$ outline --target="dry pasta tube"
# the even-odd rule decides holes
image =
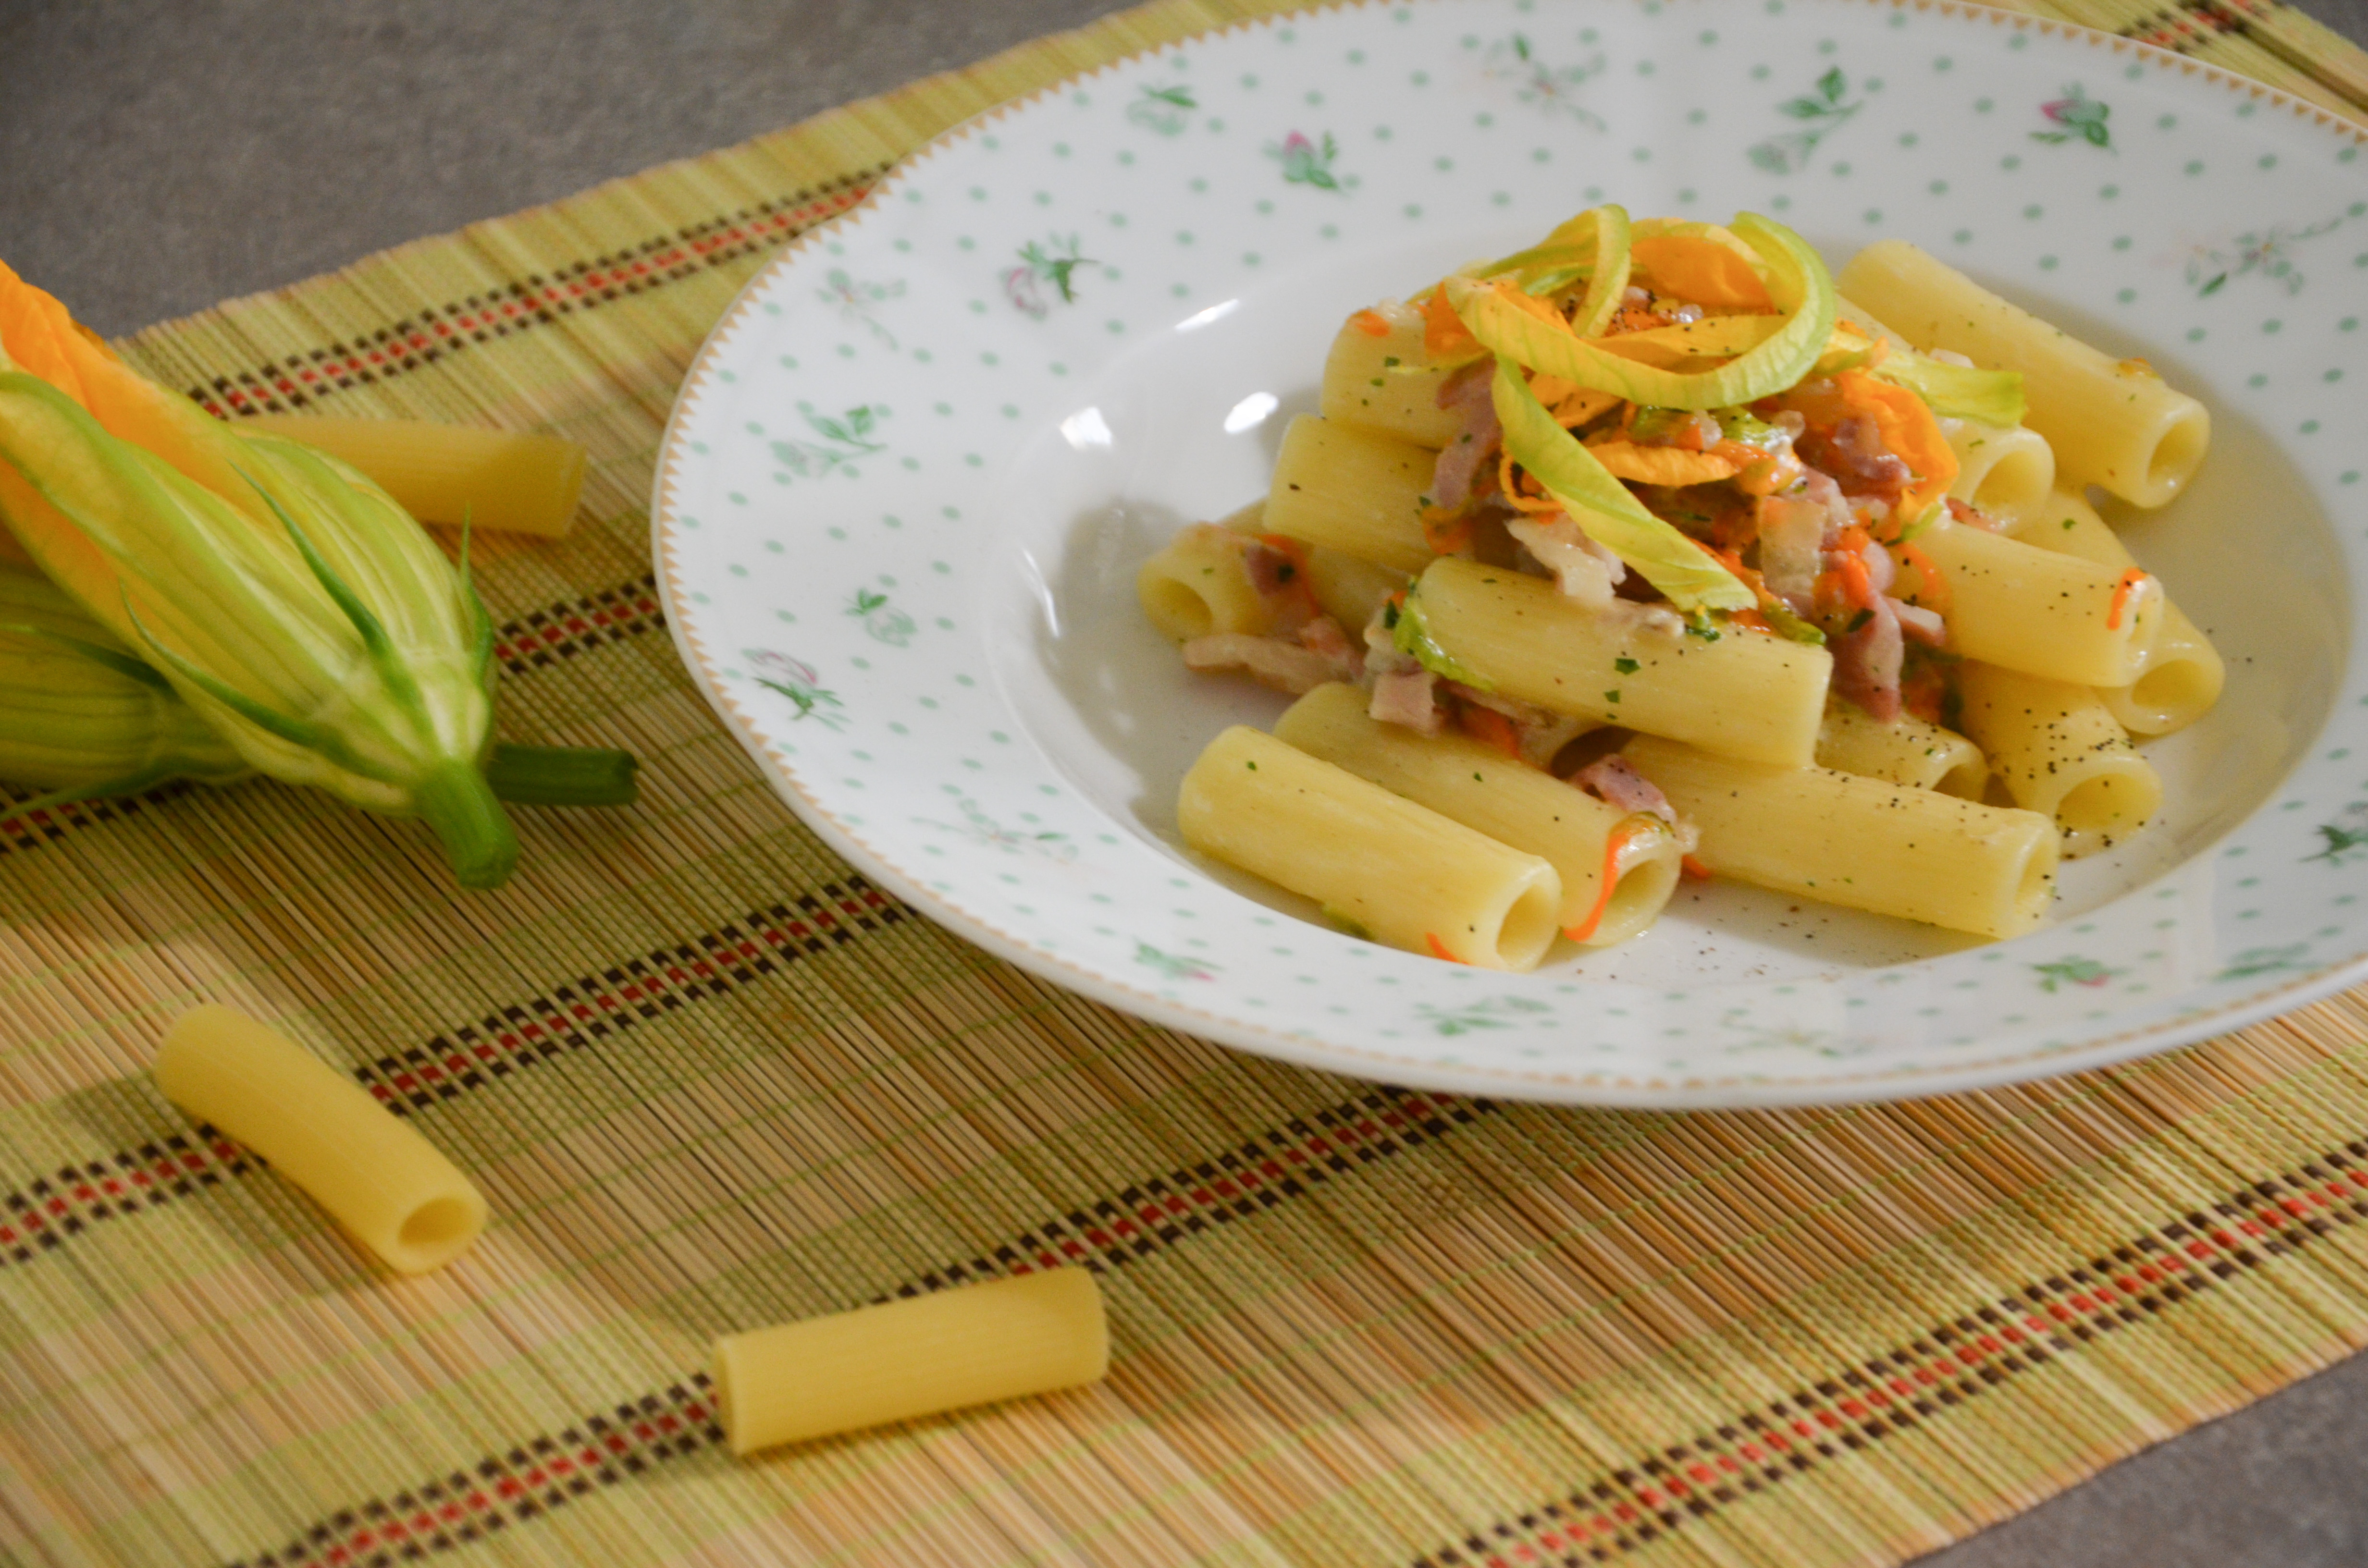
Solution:
[[[2045,437],[2054,450],[2059,482],[2071,489],[2092,483],[2135,505],[2151,507],[2166,504],[2194,473],[2210,442],[2210,415],[2197,400],[2171,389],[2141,360],[2118,360],[2002,299],[1910,244],[1882,241],[1860,252],[1837,278],[1838,287],[1876,312],[1918,348],[1953,350],[1985,368],[2021,371],[2028,409],[2024,423]]]
[[[1139,569],[1135,585],[1144,614],[1162,633],[1179,642],[1216,633],[1266,634],[1272,623],[1272,612],[1251,578],[1245,558],[1242,536],[1218,524],[1196,523],[1183,528]]]
[[[1887,724],[1874,719],[1852,702],[1829,698],[1816,742],[1816,763],[1819,767],[1970,800],[1981,799],[1988,778],[1988,765],[1980,749],[1966,737],[1907,714]]]
[[[1321,903],[1328,916],[1385,944],[1483,968],[1524,971],[1536,966],[1557,935],[1563,888],[1550,862],[1523,853],[1260,732],[1235,725],[1212,742],[1182,780],[1178,800],[1178,827],[1190,846]]]
[[[1556,920],[1565,935],[1583,946],[1602,947],[1624,940],[1649,926],[1671,896],[1679,874],[1681,855],[1674,835],[1656,818],[1633,816],[1471,737],[1452,733],[1430,737],[1369,717],[1364,693],[1353,687],[1333,682],[1303,696],[1275,724],[1276,738],[1489,836],[1551,862],[1561,880],[1563,900]]]
[[[2015,937],[2040,925],[2052,901],[2058,844],[2053,822],[2037,812],[2001,808],[1823,768],[1787,768],[1714,756],[1653,737],[1637,737],[1623,753],[1701,832],[1696,856],[1712,871],[1775,891],[1992,937]]]
[[[1450,372],[1427,368],[1423,314],[1406,302],[1389,301],[1352,315],[1340,330],[1327,356],[1321,388],[1320,412],[1326,420],[1380,432],[1437,450],[1463,430],[1459,413],[1439,407],[1436,395]]]
[[[588,455],[580,445],[551,435],[406,420],[264,415],[241,419],[238,426],[305,443],[357,469],[421,521],[518,532],[553,539],[565,535],[578,508]]]
[[[2124,687],[2098,687],[2098,696],[2123,728],[2135,737],[2170,733],[2194,722],[2215,704],[2226,684],[2225,664],[2214,647],[2175,602],[2165,599],[2162,625],[2135,680]],[[2007,528],[2011,536],[2040,548],[2062,551],[2119,574],[2134,568],[2135,561],[2112,528],[2081,498],[2059,492],[2049,497],[2049,505]]]
[[[420,1274],[445,1264],[471,1244],[486,1223],[486,1203],[469,1179],[412,1125],[397,1118],[352,1080],[270,1028],[227,1007],[207,1005],[181,1016],[167,1032],[152,1069],[159,1088],[175,1105],[251,1149],[312,1199],[357,1240],[398,1273]]]
[[[1975,527],[1943,521],[1918,537],[1910,549],[1921,551],[1946,581],[1945,602],[1936,605],[1946,617],[1950,649],[1964,656],[2054,679],[2100,687],[2127,685],[2136,677],[2162,629],[2162,586],[2152,576],[2117,573],[2069,555],[2045,550]]]
[[[1543,580],[1454,558],[1440,558],[1422,574],[1417,593],[1428,628],[1440,646],[1502,694],[1565,713],[1683,741],[1728,755],[1799,767],[1811,763],[1831,672],[1831,657],[1824,650],[1765,635],[1735,631],[1711,642],[1689,635],[1674,616],[1618,603],[1602,611],[1578,605]]]
[[[1433,451],[1388,436],[1302,415],[1288,427],[1278,457],[1264,517],[1269,530],[1367,560],[1410,575],[1420,571],[1435,553],[1425,540],[1420,517],[1422,498],[1431,484],[1436,460]]]
[[[727,1336],[715,1342],[713,1373],[726,1439],[734,1454],[1090,1382],[1106,1375],[1110,1349],[1103,1301],[1092,1273],[1081,1267],[1058,1267]]]
[[[2094,692],[2086,687],[2042,679],[1969,661],[1959,668],[1964,724],[1987,753],[2001,780],[2019,806],[2050,815],[2063,835],[2062,855],[2072,859],[2106,849],[2143,827],[2159,811],[2163,790],[2157,772],[2140,756]]]
[[[2055,459],[2045,439],[2030,428],[1995,426],[1964,420],[1947,420],[1941,425],[1960,467],[1948,494],[2010,524],[2043,507],[2055,482]]]

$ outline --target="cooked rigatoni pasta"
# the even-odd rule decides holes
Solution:
[[[1700,831],[1699,858],[1713,872],[1781,892],[1993,937],[2010,937],[2038,926],[2051,900],[2058,839],[2051,819],[2035,812],[1991,807],[1960,798],[1819,767],[1788,768],[1711,755],[1653,737],[1637,737],[1623,753]]]
[[[1362,628],[1380,612],[1385,601],[1406,585],[1405,574],[1342,551],[1318,545],[1307,547],[1305,562],[1309,584],[1321,608],[1344,628]]]
[[[1315,901],[1338,924],[1389,945],[1483,968],[1520,971],[1533,968],[1555,938],[1563,895],[1558,875],[1544,858],[1521,852],[1258,731],[1235,725],[1212,741],[1184,777],[1178,794],[1178,830],[1191,847]]]
[[[1814,761],[1819,767],[1973,800],[1981,800],[1990,774],[1980,748],[1965,736],[1905,713],[1887,722],[1877,721],[1853,703],[1829,699],[1818,733]]]
[[[1964,723],[1983,747],[2002,783],[2020,807],[2048,814],[2061,830],[2065,858],[2077,858],[2109,848],[2143,827],[2160,807],[2161,781],[2091,689],[1969,662],[1961,674]]]
[[[1462,420],[1455,411],[1441,407],[1437,395],[1451,371],[1429,365],[1424,347],[1425,317],[1406,303],[1392,301],[1355,312],[1342,326],[1326,358],[1321,385],[1320,412],[1327,422],[1368,428],[1437,450],[1462,432]]]
[[[1329,683],[1301,698],[1274,726],[1275,738],[1555,866],[1564,898],[1556,919],[1565,935],[1583,946],[1604,946],[1624,940],[1649,926],[1668,902],[1679,875],[1681,854],[1675,827],[1652,816],[1624,812],[1474,738],[1452,734],[1425,738],[1408,728],[1371,719],[1361,689]]]
[[[2126,686],[2098,687],[2098,697],[2125,731],[2135,737],[2171,733],[2195,721],[2216,703],[2226,681],[2225,663],[2209,641],[2175,602],[2165,598],[2161,629],[2146,653],[2135,678]],[[2120,574],[2138,568],[2113,528],[2082,498],[2057,491],[2045,506],[2008,528],[2011,536],[2035,546],[2075,555]]]
[[[1677,739],[1726,754],[1788,766],[1804,766],[1812,760],[1832,664],[1820,649],[1775,638],[1738,634],[1708,641],[1693,636],[1677,618],[1624,606],[1599,611],[1574,603],[1542,579],[1453,558],[1440,558],[1425,570],[1416,592],[1425,627],[1439,650],[1496,692],[1539,707]]]
[[[1241,535],[1213,523],[1188,525],[1138,570],[1137,591],[1146,615],[1161,631],[1178,642],[1225,632],[1264,636],[1272,626],[1272,611],[1250,574]]]
[[[1948,494],[1994,517],[2011,517],[2044,501],[2054,484],[2055,462],[2053,450],[2037,432],[2021,426],[2006,426],[1966,417],[1942,417],[1937,422],[1956,460],[1957,475]],[[1899,335],[1854,301],[1844,298],[1839,301],[1841,314],[1853,324],[1879,336],[1894,348],[1907,349],[1910,346]]]
[[[1361,627],[1372,619],[1384,599],[1406,585],[1406,574],[1338,550],[1320,545],[1296,544],[1296,553],[1320,609],[1344,627]],[[1271,546],[1284,537],[1268,532],[1265,523],[1266,503],[1262,497],[1221,519],[1220,526],[1231,531],[1257,538]],[[1156,623],[1159,619],[1145,597],[1145,608]]]
[[[2037,548],[1975,526],[1943,522],[1918,538],[1912,545],[1936,566],[1942,579],[1952,650],[1971,658],[2043,676],[2092,686],[2126,685],[2143,671],[2146,655],[2163,625],[2161,588],[2152,576],[2133,571],[2118,573],[2069,555]]]
[[[1292,422],[1265,500],[1228,520],[1234,543],[1189,530],[1144,569],[1141,595],[1193,669],[1241,668],[1301,698],[1269,740],[1237,728],[1212,744],[1185,781],[1186,842],[1325,903],[1333,917],[1395,945],[1493,967],[1526,967],[1561,931],[1589,946],[1622,940],[1649,925],[1697,833],[1707,870],[1843,904],[2001,937],[2044,918],[2056,861],[2136,832],[2159,807],[2159,781],[2123,733],[2166,733],[2211,705],[2223,675],[2211,646],[2072,491],[2089,482],[2155,506],[2185,483],[2209,438],[2204,412],[2138,361],[2116,362],[1896,242],[1873,246],[1837,281],[1795,233],[1750,213],[1724,227],[1595,208],[1529,247],[1350,315],[1331,345],[1319,416]],[[2019,807],[1982,804],[1995,771]]]
[[[1426,538],[1421,515],[1436,457],[1433,451],[1387,435],[1305,415],[1294,419],[1285,433],[1265,512],[1265,525],[1272,532],[1335,550],[1413,575],[1435,554]]]
[[[2072,485],[2094,483],[2136,506],[2165,505],[2196,471],[2209,444],[2210,418],[2201,403],[2170,388],[2144,360],[2118,360],[2009,302],[1928,254],[1903,241],[1884,241],[1861,250],[1839,276],[1839,287],[1877,313],[1918,349],[1954,351],[1981,367],[2021,372],[2028,405],[2027,423],[2049,440],[2062,481]]]
[[[2024,427],[2004,427],[1965,420],[1942,421],[1942,431],[1957,459],[1959,471],[1949,494],[2009,525],[2043,507],[2055,483],[2054,450],[2037,432]]]

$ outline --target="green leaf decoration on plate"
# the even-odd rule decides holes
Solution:
[[[1280,144],[1268,148],[1268,153],[1281,164],[1284,180],[1337,192],[1344,187],[1331,167],[1339,154],[1336,140],[1329,131],[1324,133],[1319,143],[1295,130]]]
[[[1747,153],[1752,165],[1774,174],[1789,174],[1804,169],[1822,141],[1849,123],[1864,107],[1864,98],[1849,98],[1850,82],[1839,66],[1824,72],[1810,94],[1790,99],[1778,111],[1804,126],[1803,130],[1773,136],[1752,146]]]
[[[2076,84],[2066,86],[2063,97],[2042,104],[2039,111],[2060,129],[2031,132],[2032,140],[2045,143],[2061,144],[2078,140],[2109,151],[2114,151],[2108,124],[2111,110],[2106,104],[2088,97],[2081,86]]]

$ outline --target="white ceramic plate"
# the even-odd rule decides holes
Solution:
[[[1432,0],[1304,15],[1194,40],[1068,83],[953,131],[907,163],[862,209],[791,250],[749,285],[685,381],[662,455],[653,524],[669,624],[703,687],[790,804],[848,858],[935,917],[1008,959],[1122,1008],[1255,1051],[1407,1085],[1577,1102],[1710,1108],[1911,1096],[2089,1067],[2194,1040],[2328,992],[2362,971],[2368,928],[2356,892],[2368,854],[2368,699],[2351,642],[2351,601],[2368,560],[2361,316],[2368,316],[2368,191],[2349,126],[2275,92],[2125,41],[1988,10],[1861,0],[1558,4],[1549,0]],[[1175,841],[1174,786],[1204,741],[1229,722],[1269,722],[1282,700],[1232,681],[1189,677],[1135,608],[1133,570],[1176,528],[1260,494],[1282,424],[1314,403],[1324,349],[1346,312],[1477,256],[1507,252],[1600,199],[1647,215],[1776,214],[1839,262],[1870,239],[1906,236],[2113,351],[2142,354],[2213,408],[2214,449],[2192,493],[2124,535],[2227,656],[2227,695],[2207,721],[2149,749],[2169,787],[2166,820],[2114,854],[2069,867],[2052,927],[1995,946],[1723,885],[1688,886],[1645,938],[1509,977],[1379,949],[1304,921],[1283,896],[1201,863]]]

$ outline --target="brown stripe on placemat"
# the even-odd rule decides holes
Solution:
[[[38,798],[40,792],[28,791],[5,808],[6,815],[0,815],[0,856],[28,850],[63,837],[69,831],[117,821],[188,793],[194,788],[186,782],[175,781],[135,794],[60,803],[28,812],[23,809],[24,801]]]
[[[2236,1190],[2205,1212],[2199,1210],[1930,1331],[1926,1335],[1578,1487],[1531,1512],[1412,1561],[1407,1568],[1508,1568],[1606,1562],[1764,1489],[1899,1433],[2116,1329],[2133,1325],[2191,1296],[2368,1216],[2368,1141],[2354,1141],[2292,1171]]]
[[[519,674],[546,667],[605,642],[620,642],[666,626],[654,571],[643,573],[625,584],[538,611],[502,625],[495,633],[495,657],[506,673]]]
[[[912,910],[853,872],[843,884],[832,883],[676,945],[584,977],[406,1051],[355,1069],[354,1077],[396,1114],[406,1114],[572,1051],[701,998],[722,995],[785,963],[809,957],[912,915]]]
[[[420,310],[352,341],[334,342],[301,357],[269,361],[186,388],[187,396],[221,417],[297,410],[355,386],[381,383],[478,346],[654,290],[777,247],[859,205],[887,169],[884,165],[861,170],[610,253],[507,282],[498,288]]]
[[[2248,32],[2248,17],[2233,7],[2216,6],[2208,0],[2181,0],[2120,28],[2120,35],[2146,44],[2184,54],[2219,36]]]
[[[2272,0],[2183,0],[2185,8],[2202,17],[2214,17],[2217,31],[2243,36],[2284,65],[2328,88],[2355,108],[2368,106],[2368,73],[2363,73],[2356,58],[2338,56],[2320,46],[2328,35],[2294,6]]]
[[[664,612],[656,593],[655,574],[646,572],[620,585],[552,605],[506,623],[495,630],[495,657],[503,672],[518,676],[548,668],[589,649],[633,638],[666,626]],[[27,813],[19,802],[0,811],[0,855],[29,849],[63,837],[68,830],[110,822],[189,792],[190,785],[177,781],[131,795],[60,804]]]
[[[756,912],[696,937],[584,977],[412,1048],[353,1069],[355,1079],[397,1116],[459,1096],[702,998],[722,995],[767,973],[905,919],[911,910],[852,872],[845,881]],[[0,1197],[0,1264],[28,1262],[97,1221],[154,1208],[264,1163],[202,1122],[190,1133],[161,1131],[150,1142],[35,1179]]]
[[[1864,1449],[2075,1349],[2368,1215],[2368,1142],[2356,1141],[2290,1174],[2268,1178],[2040,1282],[1683,1443],[1644,1455],[1533,1510],[1413,1560],[1406,1568],[1514,1568],[1608,1562],[1841,1455]],[[1400,1153],[1499,1108],[1493,1104],[1379,1086],[1366,1096],[1288,1123],[1210,1161],[1153,1179],[1019,1235],[986,1256],[927,1273],[877,1301],[1068,1263],[1099,1270],[1121,1267],[1195,1233],[1274,1206],[1360,1164]],[[232,1568],[361,1568],[456,1548],[664,1461],[723,1441],[702,1373],[554,1434],[541,1435],[419,1488],[340,1510],[279,1550],[240,1561]]]
[[[1377,1085],[1354,1098],[1291,1120],[1209,1159],[1144,1180],[1087,1208],[1074,1210],[1014,1236],[987,1254],[929,1271],[868,1303],[916,1296],[962,1284],[1072,1263],[1099,1271],[1125,1267],[1198,1232],[1272,1208],[1353,1168],[1422,1145],[1499,1108],[1494,1103]],[[347,1508],[314,1524],[284,1547],[240,1561],[233,1568],[364,1568],[461,1546],[659,1463],[722,1442],[705,1373],[690,1373],[682,1381],[553,1434],[541,1435],[421,1487]]]

